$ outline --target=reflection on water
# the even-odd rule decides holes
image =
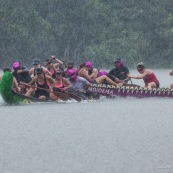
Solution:
[[[144,98],[140,99],[132,98],[123,98],[107,99],[103,98],[98,101],[87,101],[80,103],[75,102],[59,103],[37,103],[22,105],[15,105],[11,106],[4,104],[0,97],[0,168],[1,172],[26,173],[34,172],[39,173],[48,173],[52,172],[69,173],[83,172],[90,173],[113,173],[118,172],[125,173],[168,172],[173,172],[173,151],[172,147],[173,141],[173,118],[172,114],[173,110],[173,103],[172,99],[164,98]],[[158,72],[158,77],[164,83],[163,86],[168,86],[172,78],[167,75],[170,70]],[[133,74],[138,74],[135,70]],[[132,80],[139,82],[141,80]]]

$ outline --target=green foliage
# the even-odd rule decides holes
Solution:
[[[172,10],[173,4],[171,0],[147,0],[143,1],[135,0],[128,1],[116,0],[57,0],[44,0],[40,1],[30,0],[17,0],[13,1],[7,0],[1,0],[0,13],[0,32],[1,36],[0,57],[1,63],[0,68],[11,65],[13,60],[17,59],[30,66],[33,58],[39,58],[42,62],[52,54],[57,55],[60,59],[68,61],[75,61],[77,64],[89,59],[93,61],[96,67],[111,67],[115,58],[122,58],[128,66],[135,67],[138,62],[142,61],[147,65],[151,67],[159,67],[170,68],[173,64],[172,60],[173,52],[172,41],[173,43],[173,17]]]

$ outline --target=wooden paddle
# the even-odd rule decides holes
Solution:
[[[142,87],[140,86],[135,84],[131,84],[123,83],[123,86],[136,87]]]
[[[66,93],[55,91],[50,91],[50,89],[40,88],[42,87],[33,86],[23,82],[20,83],[20,84],[25,86],[28,87],[37,88],[38,89],[45,90],[50,93],[52,93],[59,97],[60,97],[61,100],[66,101],[70,98],[69,97]]]
[[[79,102],[82,101],[82,98],[70,91],[72,89],[68,90],[64,90],[66,91],[59,89],[61,88],[54,88],[54,92],[55,91],[61,92],[66,94],[71,98]]]

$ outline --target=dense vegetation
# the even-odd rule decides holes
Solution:
[[[68,61],[74,61],[78,64],[86,60],[90,60],[94,62],[95,66],[100,67],[105,67],[109,68],[113,66],[114,59],[118,58],[122,58],[129,67],[135,67],[136,63],[142,61],[150,67],[161,68],[171,68],[173,65],[173,21],[173,0],[143,0],[145,1],[133,0],[128,1],[122,0],[42,0],[38,1],[34,0],[0,0],[0,33],[1,37],[0,46],[0,68],[11,65],[13,60],[17,59],[30,67],[33,59],[38,58],[43,62],[53,54],[57,55],[61,60]]]

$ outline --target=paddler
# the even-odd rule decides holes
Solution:
[[[32,81],[27,85],[32,87],[26,92],[25,96],[34,96],[42,100],[48,100],[50,98],[51,100],[50,93],[51,92],[53,92],[52,88],[54,87],[55,83],[54,79],[50,76],[46,75],[43,71],[43,68],[37,68],[36,71],[36,76],[32,78]]]
[[[145,87],[150,89],[153,88],[159,88],[160,84],[158,79],[154,73],[154,72],[149,69],[146,69],[143,63],[144,62],[141,62],[137,64],[137,68],[138,72],[142,75],[137,76],[127,75],[131,78],[136,79],[143,79],[145,84]]]
[[[121,59],[116,59],[114,63],[115,67],[116,68],[113,68],[110,72],[109,70],[109,75],[113,76],[115,77],[114,81],[120,83],[124,82],[127,83],[128,83],[129,79],[128,74],[129,76],[129,71],[128,67],[126,67]]]
[[[55,73],[55,84],[53,90],[54,91],[55,91],[54,93],[50,93],[50,95],[51,99],[56,100],[60,99],[58,98],[60,97],[55,94],[56,91],[59,91],[59,89],[63,91],[70,89],[72,86],[70,82],[65,78],[62,76],[62,72],[60,70],[56,70]]]
[[[63,62],[57,58],[56,57],[55,55],[52,55],[51,58],[46,59],[45,66],[48,70],[50,73],[51,71],[52,78],[55,79],[55,72],[56,70],[60,70],[62,68]],[[53,60],[57,61],[55,62],[57,63],[53,63]]]

